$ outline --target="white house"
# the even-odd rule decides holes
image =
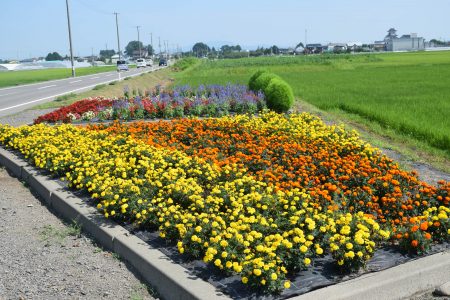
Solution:
[[[396,33],[398,31],[393,28],[388,30],[388,33],[384,40],[386,47],[386,51],[416,51],[425,49],[425,41],[423,37],[418,37],[416,33],[412,33],[408,35],[403,35],[399,38]]]

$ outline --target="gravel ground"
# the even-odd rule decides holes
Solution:
[[[154,299],[145,285],[114,255],[101,249],[91,240],[82,234],[76,224],[65,224],[59,219],[44,205],[17,179],[10,176],[5,169],[1,167],[0,175],[0,299]]]

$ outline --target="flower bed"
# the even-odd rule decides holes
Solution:
[[[95,98],[91,98],[78,101],[70,105],[62,107],[54,111],[39,117],[34,121],[35,124],[44,123],[54,123],[58,122],[69,123],[75,120],[90,120],[100,112],[111,107],[113,102],[113,100],[100,97]]]
[[[55,123],[60,122],[67,123],[79,121],[124,120],[166,118],[164,119],[180,118],[186,116],[217,117],[234,113],[238,114],[247,113],[253,114],[265,108],[264,94],[250,91],[244,85],[230,85],[224,86],[215,85],[205,86],[200,86],[196,89],[186,86],[177,87],[172,90],[166,91],[154,90],[145,97],[137,96],[133,98],[113,99],[93,98],[79,101],[37,118],[34,123]]]
[[[180,253],[202,259],[229,274],[240,274],[243,283],[262,290],[276,292],[289,287],[289,279],[295,272],[307,268],[317,258],[330,253],[338,266],[344,271],[358,270],[371,258],[376,248],[388,242],[398,245],[411,252],[425,253],[432,243],[448,240],[450,227],[449,219],[450,183],[441,182],[437,187],[419,181],[415,174],[400,170],[399,166],[360,140],[356,134],[335,126],[329,126],[308,114],[284,116],[264,112],[260,117],[239,116],[200,120],[177,120],[170,122],[119,124],[78,128],[68,125],[52,127],[40,125],[15,129],[8,126],[0,126],[0,143],[17,150],[38,167],[46,169],[58,176],[64,176],[72,187],[86,190],[102,213],[119,221],[150,229],[158,228],[161,237],[176,242]]]

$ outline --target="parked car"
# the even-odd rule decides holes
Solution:
[[[127,62],[124,60],[120,60],[118,61],[117,62],[117,70],[118,72],[123,71],[129,71],[129,68]]]
[[[161,58],[159,61],[159,66],[167,66],[167,60],[165,58]]]
[[[146,66],[152,67],[153,65],[153,60],[151,59],[147,59],[146,62]]]
[[[147,66],[146,61],[145,59],[141,58],[140,58],[136,60],[136,64],[137,68],[143,67],[144,69]]]

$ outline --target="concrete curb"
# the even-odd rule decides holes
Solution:
[[[435,254],[402,264],[392,268],[378,272],[363,275],[360,277],[317,290],[292,298],[296,300],[341,299],[363,299],[367,300],[384,299],[405,299],[419,292],[428,290],[447,282],[450,278],[450,251]]]
[[[49,206],[59,215],[70,222],[75,221],[99,243],[105,248],[114,252],[131,264],[144,279],[157,289],[158,293],[166,299],[231,299],[210,284],[197,277],[181,266],[173,262],[164,254],[158,250],[153,248],[138,238],[132,235],[124,228],[99,214],[94,207],[88,205],[81,199],[72,193],[65,190],[58,184],[47,177],[40,174],[26,162],[0,146],[0,165],[4,166],[18,178],[26,182],[32,190],[39,194],[45,202]]]
[[[59,184],[40,174],[30,165],[10,152],[0,147],[0,165],[4,166],[20,179],[24,180],[35,192],[39,194],[50,207],[65,219],[69,221],[75,221],[98,242],[105,248],[118,254],[132,265],[143,278],[154,286],[165,299],[231,299],[210,284],[197,277],[181,266],[173,262],[164,254],[158,250],[153,248],[138,238],[129,234],[127,230],[99,214],[95,208],[84,203],[82,199],[62,188]],[[446,251],[415,260],[383,271],[363,275],[355,279],[343,282],[291,298],[297,300],[338,299],[404,299],[418,292],[427,290],[440,285],[448,281],[450,277],[450,252]]]

